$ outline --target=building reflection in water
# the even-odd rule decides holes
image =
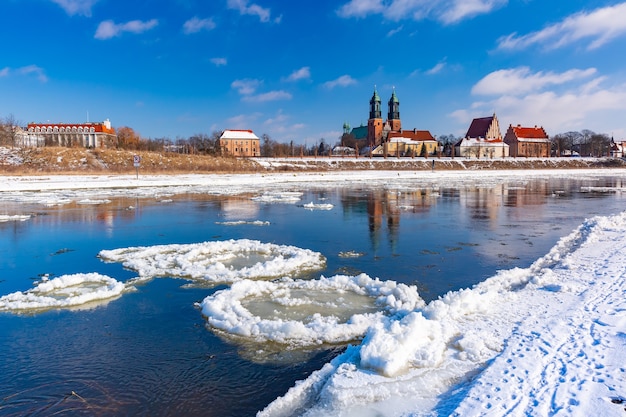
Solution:
[[[435,186],[412,189],[377,189],[343,190],[339,192],[344,213],[349,213],[367,215],[370,239],[374,250],[379,249],[382,241],[387,239],[392,251],[396,247],[400,232],[401,216],[418,216],[429,217],[434,207],[443,202],[458,203],[458,207],[450,220],[450,227],[462,227],[471,230],[494,230],[509,223],[517,223],[542,218],[548,202],[552,199],[566,199],[573,198],[573,194],[582,192],[597,193],[614,191],[626,187],[626,183],[620,178],[606,178],[574,181],[570,178],[556,179],[542,179],[497,181],[487,184],[469,184],[444,187]]]
[[[357,192],[346,190],[341,193],[341,201],[344,212],[367,213],[370,238],[374,250],[378,249],[383,238],[387,235],[391,249],[395,250],[399,235],[400,219],[402,213],[427,213],[436,202],[439,195],[438,191],[430,189],[402,190],[365,190]]]

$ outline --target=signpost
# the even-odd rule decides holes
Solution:
[[[138,180],[138,170],[140,165],[141,159],[142,158],[138,155],[134,155],[133,158],[134,168],[135,166],[136,172],[136,177]]]

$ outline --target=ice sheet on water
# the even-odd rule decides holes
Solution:
[[[86,205],[94,205],[107,204],[111,202],[111,200],[107,199],[83,199],[78,201],[77,200],[77,204]]]
[[[262,279],[282,277],[323,268],[326,261],[324,256],[317,252],[288,245],[280,245],[245,239],[238,240],[213,241],[189,244],[175,244],[124,248],[100,251],[99,256],[104,260],[110,262],[120,262],[127,268],[137,271],[140,277],[159,277],[170,276],[212,283],[227,283],[245,279]]]
[[[14,221],[25,221],[30,219],[32,215],[0,215],[0,223]]]
[[[215,224],[229,226],[245,225],[262,226],[266,226],[271,225],[269,221],[256,220],[252,221],[242,220],[234,220],[236,221],[231,221],[215,222]]]
[[[258,196],[252,197],[252,200],[259,202],[268,203],[288,203],[293,204],[299,202],[304,192],[275,191],[268,191]]]
[[[337,275],[329,278],[323,277],[313,280],[302,280],[284,279],[272,282],[243,280],[235,283],[228,289],[222,290],[204,299],[200,305],[209,325],[224,332],[261,342],[273,342],[297,347],[315,345],[344,343],[358,339],[364,335],[368,328],[386,316],[405,314],[425,305],[414,287],[392,281],[384,281],[363,274],[356,276]]]
[[[316,203],[311,202],[304,204],[302,207],[309,210],[330,210],[334,208],[334,205],[329,203]]]
[[[132,288],[110,277],[96,273],[81,273],[77,274],[65,275],[52,279],[44,279],[32,288],[23,292],[19,291],[0,297],[0,311],[19,312],[37,311],[58,308],[69,308],[87,305],[91,306],[100,301],[107,301]]]

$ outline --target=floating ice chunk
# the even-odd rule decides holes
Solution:
[[[31,218],[31,215],[0,215],[0,223],[4,222],[17,221],[25,221]]]
[[[331,210],[334,206],[333,204],[325,203],[315,203],[311,202],[303,205],[304,208],[310,210]]]
[[[237,221],[233,221],[215,222],[215,224],[222,225],[230,226],[243,225],[266,226],[271,224],[269,221],[263,221],[259,220],[251,221],[239,220]]]
[[[229,334],[252,339],[258,342],[274,342],[299,347],[312,345],[345,343],[362,337],[370,326],[381,320],[386,315],[403,314],[425,305],[415,287],[371,278],[365,274],[355,276],[338,275],[328,278],[322,277],[316,280],[300,280],[284,279],[274,282],[245,280],[234,283],[230,289],[222,290],[204,299],[200,305],[209,325]]]
[[[358,252],[351,250],[349,251],[345,251],[339,252],[338,256],[341,258],[357,258],[365,255],[364,254],[363,252]]]
[[[325,258],[320,253],[292,246],[264,243],[254,240],[243,239],[239,240],[217,241],[190,244],[175,244],[125,248],[101,251],[99,255],[103,260],[111,262],[122,262],[125,267],[136,271],[142,277],[170,276],[210,282],[232,282],[242,279],[277,278],[305,271],[320,269],[325,266]]]
[[[259,196],[253,197],[252,196],[252,200],[259,202],[270,203],[295,203],[299,202],[303,194],[302,192],[271,191],[268,191]]]
[[[86,205],[92,205],[107,204],[111,202],[111,200],[105,199],[92,199],[86,198],[88,199],[84,199],[77,201],[77,204]]]
[[[24,292],[16,292],[0,297],[0,311],[11,311],[42,310],[46,309],[75,307],[96,301],[107,300],[120,295],[128,288],[125,284],[107,276],[96,273],[64,275],[50,280],[44,279],[33,288]]]

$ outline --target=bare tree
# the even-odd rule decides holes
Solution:
[[[17,141],[18,131],[18,125],[19,123],[16,119],[13,114],[10,114],[0,121],[0,144],[10,146],[14,146],[18,145]]]
[[[599,134],[595,133],[590,136],[589,141],[590,155],[596,157],[600,157],[607,156],[610,154],[611,138],[606,134]]]

